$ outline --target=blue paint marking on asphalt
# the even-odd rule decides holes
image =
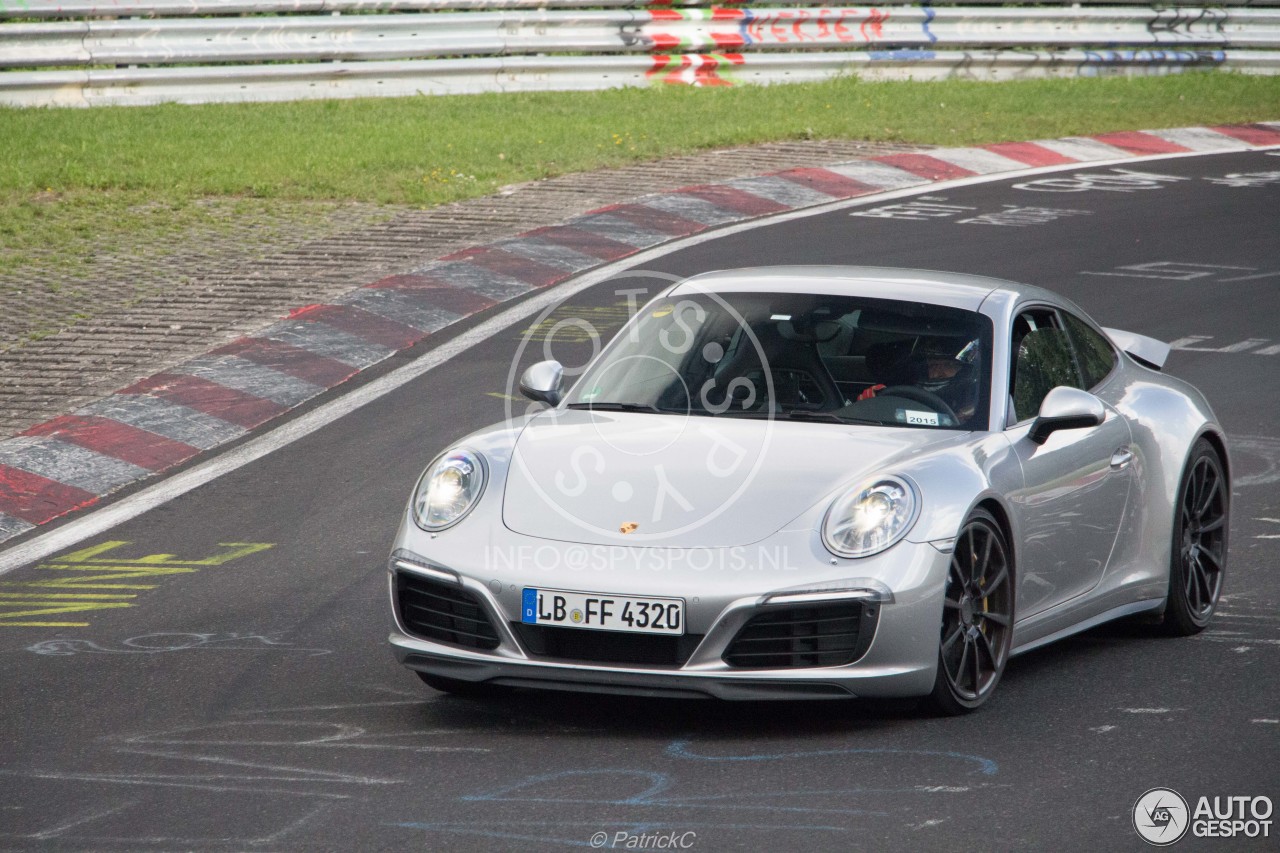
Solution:
[[[719,799],[738,799],[733,796],[704,795],[682,796],[659,795],[666,794],[671,785],[671,778],[666,774],[654,771],[610,769],[606,770],[571,770],[530,777],[487,793],[467,795],[458,798],[465,802],[514,802],[555,804],[635,806],[699,809],[714,809],[724,811],[786,812],[801,814],[829,814],[885,816],[886,812],[861,809],[782,806],[773,801],[758,805],[742,804],[718,804],[712,801]],[[619,777],[633,777],[649,783],[645,789],[629,796],[590,798],[525,796],[520,793],[540,784],[560,782],[570,777]],[[846,794],[851,791],[804,791],[805,795]],[[770,798],[787,796],[789,792],[772,792]],[[905,792],[915,789],[901,789]]]
[[[505,821],[509,828],[579,827],[600,831],[607,826],[607,838],[616,838],[618,832],[633,837],[663,831],[685,832],[711,829],[734,830],[766,830],[848,832],[846,827],[822,825],[708,823],[692,823],[685,821],[677,823],[655,822],[611,823],[597,819],[594,821]],[[518,832],[482,829],[470,824],[407,821],[390,823],[385,825],[401,828],[441,832],[498,839],[529,841],[545,844],[558,844],[575,847],[603,847],[580,838],[551,838],[544,835],[531,835]]]
[[[742,823],[720,823],[688,822],[683,820],[678,822],[650,821],[610,824],[611,829],[629,831],[634,833],[658,831],[665,829],[706,829],[710,828],[739,830],[762,829],[811,830],[846,832],[846,827],[831,825],[809,825]],[[403,821],[389,823],[385,825],[416,829],[463,830],[471,828],[473,824],[447,822]],[[512,826],[563,826],[599,827],[601,820],[584,821],[558,820],[539,821],[520,820],[505,822]]]
[[[985,757],[947,751],[895,749],[896,748],[848,748],[792,752],[786,753],[716,756],[696,754],[690,751],[688,741],[676,740],[667,747],[667,753],[674,757],[716,762],[753,762],[841,755],[899,755],[945,757],[974,762],[978,764],[982,775],[995,775],[998,771],[998,763]]]
[[[637,777],[647,780],[650,784],[646,789],[628,798],[607,801],[614,804],[627,805],[646,804],[652,802],[654,796],[666,790],[670,785],[670,778],[665,774],[653,771],[607,769],[605,770],[570,770],[549,774],[529,777],[521,781],[485,794],[462,796],[463,801],[493,801],[506,799],[507,795],[540,783],[561,780],[569,777],[611,775]]]
[[[931,44],[936,44],[938,38],[930,31],[930,24],[936,16],[935,10],[926,5],[922,10],[926,16],[922,24],[922,29],[925,36],[929,39]]]
[[[694,799],[675,798],[646,801],[634,803],[624,800],[553,797],[511,797],[491,800],[495,802],[508,802],[545,804],[558,806],[571,805],[613,806],[628,805],[672,809],[693,809],[748,812],[781,812],[805,815],[837,815],[887,817],[889,813],[881,810],[779,806],[772,803],[757,805],[726,805],[699,802]],[[773,792],[773,796],[787,796],[788,792]],[[824,794],[828,792],[806,792]]]
[[[889,788],[860,788],[820,789],[816,790],[806,789],[764,790],[747,792],[737,791],[725,794],[710,794],[688,795],[681,798],[682,803],[696,803],[730,799],[733,800],[759,798],[781,799],[787,797],[818,796],[834,796],[900,794],[908,794],[937,793],[926,786]],[[968,791],[967,786],[957,792]],[[839,809],[837,813],[851,813]]]
[[[403,823],[393,823],[389,825],[404,828],[448,832],[456,834],[482,837],[483,838],[498,839],[591,848],[595,846],[589,840],[562,838],[550,838],[544,835],[531,835],[474,828],[454,825],[407,822]]]

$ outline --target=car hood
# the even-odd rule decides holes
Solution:
[[[932,444],[956,442],[958,432],[820,423],[556,409],[532,420],[517,439],[506,478],[502,520],[514,532],[541,538],[594,545],[705,548],[747,545],[767,538],[836,491],[877,473],[890,473]]]

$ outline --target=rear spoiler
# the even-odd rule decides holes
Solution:
[[[1171,350],[1169,345],[1153,338],[1126,331],[1108,328],[1102,329],[1113,343],[1143,365],[1155,370],[1161,370]]]

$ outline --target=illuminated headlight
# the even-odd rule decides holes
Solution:
[[[473,508],[484,490],[486,474],[483,458],[479,454],[460,447],[440,456],[427,469],[416,487],[412,505],[415,522],[427,531],[440,531],[458,522]]]
[[[840,556],[852,558],[869,556],[890,547],[906,535],[918,515],[919,503],[914,487],[905,480],[894,477],[883,477],[848,492],[833,503],[826,516],[823,526],[823,539],[827,549]]]

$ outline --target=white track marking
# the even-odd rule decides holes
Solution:
[[[1201,127],[1146,132],[1150,135],[1158,137],[1193,150],[1205,151],[1209,150],[1224,151],[1236,150],[1234,145],[1240,141],[1223,133]]]
[[[1036,140],[1034,144],[1059,154],[1079,161],[1077,168],[1083,163],[1088,167],[1102,165],[1111,160],[1117,159],[1125,153],[1124,149],[1086,137],[1069,137],[1055,140]]]
[[[1192,152],[1134,157],[1127,156],[970,177],[863,196],[769,216],[696,234],[648,249],[570,279],[502,311],[399,368],[187,470],[0,553],[0,575],[42,559],[106,531],[284,447],[373,402],[552,305],[607,280],[624,271],[687,248],[738,233],[784,222],[866,205],[1022,177],[1164,160],[1220,155],[1225,152]],[[1280,146],[1252,146],[1241,142],[1237,153],[1280,151]],[[1089,147],[1089,156],[1095,156],[1108,146],[1100,143]],[[1037,144],[1053,149],[1052,145],[1040,140]]]
[[[923,152],[928,156],[981,175],[990,174],[1025,168],[1026,164],[987,150],[976,148],[947,149]]]

